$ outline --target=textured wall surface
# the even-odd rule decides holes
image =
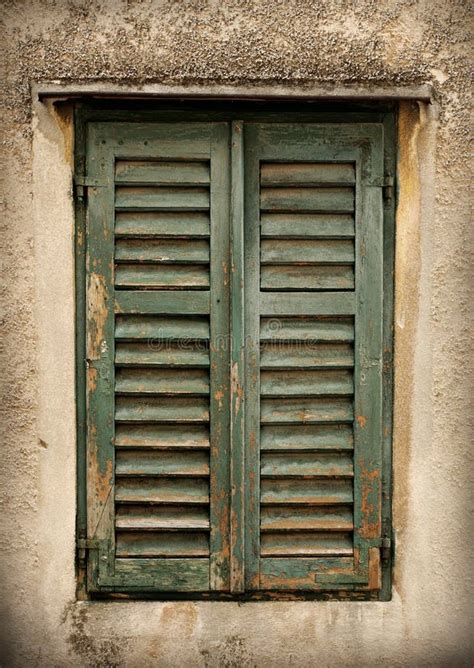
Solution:
[[[470,643],[470,527],[468,511],[472,486],[469,429],[469,327],[474,291],[468,271],[473,228],[469,218],[469,96],[473,15],[469,0],[125,0],[3,0],[1,4],[3,90],[1,232],[2,272],[0,325],[2,357],[0,507],[1,517],[0,662],[2,666],[304,666],[469,666],[474,662],[474,651]],[[90,82],[253,85],[359,84],[387,87],[431,83],[436,91],[437,105],[402,104],[400,115],[400,194],[397,221],[396,296],[396,377],[394,455],[394,519],[398,545],[393,600],[388,603],[345,603],[269,602],[240,605],[232,603],[76,602],[73,564],[75,497],[73,209],[70,192],[72,129],[67,117],[57,117],[52,106],[31,99],[31,82],[57,80],[67,83]]]

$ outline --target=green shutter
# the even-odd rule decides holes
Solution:
[[[228,265],[229,241],[228,204],[229,182],[228,130],[226,124],[155,124],[97,123],[89,125],[87,167],[88,178],[98,185],[88,191],[87,259],[88,271],[87,298],[88,490],[89,586],[92,591],[125,590],[191,591],[226,590],[229,586],[229,446],[229,353],[225,344],[228,338],[229,283],[222,279]]]
[[[246,126],[245,183],[246,310],[247,358],[247,448],[246,585],[249,590],[280,590],[376,589],[380,587],[381,496],[382,280],[382,230],[383,135],[381,125],[254,124]]]
[[[227,120],[223,122],[87,122],[86,157],[87,208],[86,233],[86,395],[87,539],[87,587],[90,592],[245,594],[258,597],[264,592],[361,592],[365,597],[381,589],[382,501],[382,422],[387,420],[382,398],[383,304],[383,225],[384,125],[380,123],[261,123]]]

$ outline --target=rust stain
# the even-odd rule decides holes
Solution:
[[[378,547],[369,548],[368,580],[367,590],[377,590],[381,589],[381,576],[380,551]]]
[[[52,105],[52,109],[63,137],[63,145],[65,158],[71,167],[73,167],[74,161],[74,127],[73,122],[74,112],[73,107],[70,102],[66,103],[61,101]]]
[[[97,388],[98,373],[97,369],[93,368],[94,367],[89,366],[87,370],[87,383],[88,391],[90,392],[94,392]]]
[[[227,262],[226,261],[222,261],[223,281],[223,285],[226,286],[227,286],[229,281],[228,270]]]
[[[380,504],[378,496],[373,499],[378,502],[376,507],[370,497],[376,495],[378,490],[377,482],[380,477],[380,470],[377,468],[370,471],[362,467],[360,472],[362,484],[361,495],[361,512],[363,519],[362,525],[360,533],[363,538],[374,538],[379,536],[381,527]],[[375,521],[371,521],[375,513],[376,515]]]
[[[176,633],[178,629],[184,637],[191,637],[195,631],[198,618],[198,611],[195,603],[191,602],[179,602],[178,604],[174,603],[168,603],[163,607],[160,618],[160,624],[171,633]],[[152,656],[159,656],[159,653],[153,653]]]
[[[224,397],[224,393],[220,390],[219,390],[215,392],[214,397],[216,401],[217,401],[219,405],[219,409],[222,409],[222,400]]]
[[[365,416],[359,415],[361,416],[356,416],[356,419],[358,423],[361,428],[365,428],[365,427],[367,423],[367,419]]]

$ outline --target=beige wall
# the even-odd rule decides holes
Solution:
[[[2,228],[2,410],[1,519],[0,662],[1,666],[374,666],[469,666],[474,658],[469,642],[469,530],[470,472],[468,347],[473,286],[468,277],[469,248],[472,244],[468,194],[468,72],[472,56],[468,50],[468,2],[389,0],[346,2],[336,0],[208,1],[27,0],[3,3],[5,84],[4,89]],[[373,84],[389,88],[433,83],[437,104],[403,103],[400,113],[400,198],[397,220],[396,293],[396,377],[394,455],[394,518],[397,546],[393,601],[386,603],[300,602],[223,603],[75,602],[74,567],[75,461],[73,214],[71,195],[71,125],[66,116],[58,118],[52,105],[31,98],[30,83],[56,80],[73,85],[79,82],[121,82],[136,89],[144,83],[291,86],[357,84],[369,90]]]

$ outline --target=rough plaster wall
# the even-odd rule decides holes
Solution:
[[[3,134],[2,255],[1,320],[2,358],[1,574],[2,662],[3,666],[307,666],[322,665],[471,666],[474,654],[469,644],[468,551],[469,456],[468,399],[469,308],[474,296],[468,274],[469,248],[472,244],[468,197],[469,74],[473,56],[469,49],[470,2],[450,0],[357,0],[188,1],[130,0],[42,0],[18,2],[3,0]],[[394,513],[398,539],[394,600],[383,604],[295,603],[210,604],[206,603],[74,603],[73,548],[74,510],[74,449],[72,232],[67,129],[46,106],[31,101],[29,82],[54,79],[70,82],[93,80],[176,83],[347,83],[404,85],[433,82],[440,102],[438,122],[423,108],[404,105],[401,115],[401,193],[397,224],[395,479]]]

